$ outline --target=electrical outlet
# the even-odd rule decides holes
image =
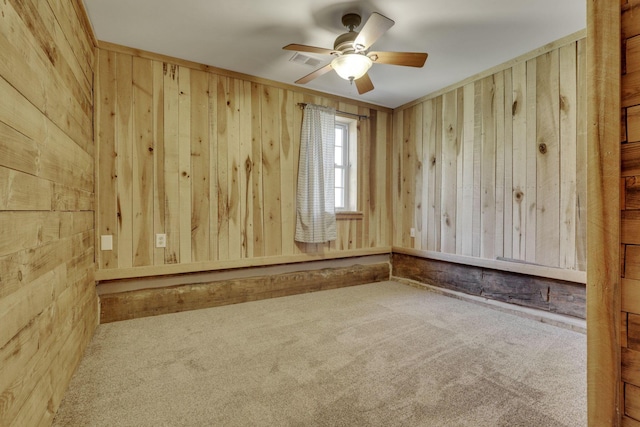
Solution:
[[[416,234],[415,229],[416,228],[411,228],[410,231],[410,237],[414,238]]]
[[[167,240],[166,234],[156,234],[156,248],[165,248],[166,246],[166,238]]]
[[[101,250],[106,251],[114,250],[113,249],[113,236],[111,235],[101,235]]]

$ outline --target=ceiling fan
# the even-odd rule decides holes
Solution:
[[[380,14],[373,12],[360,31],[354,31],[361,24],[361,16],[355,13],[345,14],[342,18],[342,23],[349,31],[338,36],[335,41],[333,49],[323,48],[298,44],[290,44],[282,48],[286,50],[332,55],[336,57],[328,64],[299,79],[295,83],[304,84],[332,70],[336,71],[340,77],[351,82],[355,82],[359,94],[363,94],[373,89],[373,84],[367,72],[374,63],[416,67],[421,68],[427,59],[428,53],[408,52],[392,52],[368,51],[381,35],[394,25],[394,21]]]

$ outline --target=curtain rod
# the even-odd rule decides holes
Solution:
[[[365,115],[361,115],[356,113],[352,113],[338,110],[336,110],[336,113],[353,116],[357,117],[359,120],[362,119],[369,119],[369,116]],[[306,103],[299,103],[297,104],[302,110],[308,104]]]

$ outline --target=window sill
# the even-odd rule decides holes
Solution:
[[[340,211],[336,212],[336,219],[339,220],[362,220],[363,218],[363,213],[358,211]]]

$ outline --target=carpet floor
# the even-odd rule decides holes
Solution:
[[[394,282],[384,282],[366,285],[99,325],[54,420],[54,426],[506,426],[586,426],[586,335]]]

